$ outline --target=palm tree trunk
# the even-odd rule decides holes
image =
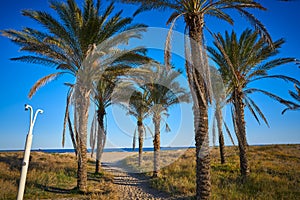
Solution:
[[[219,136],[219,146],[220,150],[221,164],[224,164],[226,162],[225,157],[225,151],[224,138],[222,128],[223,119],[221,110],[219,102],[217,102],[216,105],[216,114],[217,124]]]
[[[242,177],[246,178],[249,174],[250,172],[248,160],[247,151],[247,142],[245,125],[244,112],[244,108],[245,106],[243,100],[243,94],[241,90],[239,89],[235,89],[234,94],[234,100],[235,114],[235,118],[237,126],[237,134],[239,150],[240,162],[240,170]]]
[[[158,114],[154,114],[153,119],[154,126],[155,132],[153,143],[154,147],[154,166],[153,177],[157,177],[159,176],[160,164],[160,124],[161,118],[160,113]]]
[[[77,114],[78,125],[79,143],[79,152],[77,158],[78,165],[77,182],[77,186],[80,191],[85,192],[86,192],[87,186],[87,129],[89,110],[90,101],[89,96],[90,91],[88,89],[78,86],[80,87],[78,90],[76,98],[76,102],[75,111]]]
[[[99,108],[97,111],[97,114],[99,126],[97,137],[97,143],[96,158],[96,162],[95,173],[99,173],[100,172],[101,164],[101,159],[103,152],[104,147],[106,138],[106,136],[104,128],[104,122],[105,110],[103,108]]]
[[[206,56],[203,44],[203,18],[199,18],[202,16],[194,15],[196,16],[189,16],[185,17],[185,21],[189,29],[189,34],[191,47],[192,65],[192,70],[187,68],[187,72],[190,82],[190,88],[192,93],[193,101],[194,122],[195,134],[196,156],[196,199],[209,199],[211,191],[210,168],[210,153],[209,149],[208,128],[208,113],[207,106],[208,108],[207,97],[207,82],[206,84],[203,74],[206,72],[198,70],[203,69],[209,66],[205,57]]]
[[[143,146],[144,135],[143,130],[143,125],[142,121],[138,120],[137,124],[138,126],[139,142],[139,166],[140,168],[142,164],[142,160]]]
[[[208,124],[207,107],[203,106],[199,106],[198,109],[194,107],[194,121],[195,129],[196,135],[195,133],[196,149],[196,182],[197,186],[196,191],[196,199],[209,199],[210,193],[211,184],[210,179],[210,157],[209,144],[208,135],[206,131],[208,131]]]

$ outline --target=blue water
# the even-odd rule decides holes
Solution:
[[[35,152],[53,153],[73,153],[74,151],[74,149],[33,149],[30,151]],[[138,152],[138,148],[137,147],[134,151],[132,148],[108,148],[104,149],[104,152]],[[177,150],[191,148],[196,148],[194,147],[161,147],[162,152],[163,151],[170,150]],[[151,147],[145,147],[147,148],[143,148],[144,153],[145,152],[148,152],[153,151],[153,148]],[[24,150],[0,150],[0,152],[13,152],[22,151]],[[91,149],[88,149],[88,152],[91,152]]]

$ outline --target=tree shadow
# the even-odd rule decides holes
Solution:
[[[104,173],[100,172],[101,173],[88,172],[88,181],[92,181],[101,182],[104,180],[104,181],[108,181],[112,182],[113,179],[105,176]]]
[[[89,181],[93,181],[100,182],[103,177],[103,173],[96,173],[88,172],[88,179]]]
[[[106,194],[110,192],[108,191],[104,191],[106,192],[101,191],[97,192],[98,191],[88,191],[84,192],[79,190],[78,187],[76,187],[69,189],[62,188],[50,186],[46,186],[41,184],[35,184],[35,188],[36,187],[42,190],[51,193],[56,194],[69,195],[67,194],[74,195],[90,195],[99,193],[100,194]]]
[[[88,159],[87,163],[94,166],[96,163],[96,161],[89,159]]]
[[[77,187],[75,187],[71,189],[67,189],[55,187],[49,186],[45,186],[41,184],[35,184],[36,187],[42,190],[53,193],[60,194],[84,194],[78,190]]]
[[[0,162],[4,163],[9,165],[10,170],[20,170],[22,166],[21,167],[22,163],[22,160],[21,155],[7,155],[3,156],[0,156]]]

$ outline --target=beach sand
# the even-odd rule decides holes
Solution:
[[[138,155],[138,152],[104,152],[102,156],[101,162],[108,163],[114,163],[122,160],[130,156],[137,155]],[[96,158],[95,156],[94,154],[94,158]]]

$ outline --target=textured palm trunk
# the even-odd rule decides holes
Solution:
[[[187,73],[189,78],[190,88],[192,92],[193,102],[194,122],[195,134],[196,156],[196,199],[209,199],[211,191],[210,168],[210,153],[209,149],[208,128],[208,105],[207,98],[205,78],[200,74],[205,72],[198,71],[201,67],[201,65],[208,65],[205,60],[203,55],[205,54],[203,43],[203,16],[193,15],[195,16],[186,16],[185,21],[189,29],[189,36],[193,41],[190,42],[191,47],[192,59],[193,68],[187,71]],[[206,66],[202,66],[203,69]]]
[[[221,108],[219,103],[217,101],[216,108],[216,114],[217,124],[219,136],[219,144],[220,152],[221,164],[224,164],[226,162],[225,157],[225,150],[224,139],[222,127],[223,119]]]
[[[210,155],[209,146],[208,133],[205,131],[208,131],[208,124],[207,107],[201,106],[199,106],[198,109],[194,109],[194,113],[195,117],[194,121],[195,125],[195,129],[196,133],[195,132],[196,150],[196,182],[197,186],[196,191],[196,199],[209,199],[210,193],[211,184],[210,177]]]
[[[83,87],[79,87],[76,98],[76,105],[75,109],[76,109],[78,123],[79,145],[79,152],[77,158],[78,163],[77,184],[78,189],[83,192],[86,192],[87,186],[87,130],[88,118],[89,106],[90,102],[89,95],[90,91],[87,89]]]
[[[157,177],[159,176],[160,164],[160,124],[161,118],[160,114],[154,114],[153,119],[155,133],[153,142],[154,148],[154,164],[153,177]]]
[[[103,153],[104,145],[105,147],[106,136],[104,128],[104,122],[105,110],[102,108],[101,108],[97,110],[97,115],[99,126],[97,137],[97,143],[96,158],[96,162],[95,173],[99,173],[100,172],[101,164],[101,158]]]
[[[143,152],[143,145],[144,137],[143,124],[141,120],[138,120],[137,124],[138,126],[138,135],[139,139],[138,137],[139,143],[139,166],[140,168],[142,164],[143,154],[142,156]]]
[[[237,134],[239,150],[240,162],[240,170],[242,177],[246,178],[249,174],[250,172],[248,160],[247,151],[247,146],[246,131],[245,127],[244,110],[245,104],[244,106],[243,98],[243,94],[241,90],[237,89],[234,92],[234,100],[235,114],[235,118],[237,126]]]

